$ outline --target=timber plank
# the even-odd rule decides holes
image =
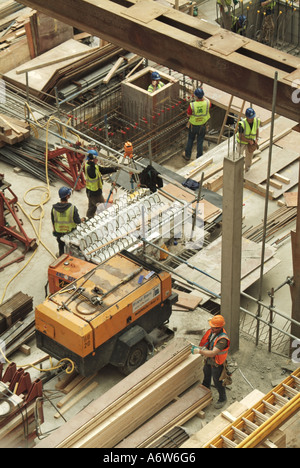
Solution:
[[[190,354],[190,343],[184,339],[174,339],[166,348],[150,359],[142,366],[113,387],[113,391],[108,391],[81,411],[78,416],[72,418],[55,431],[49,436],[38,444],[36,448],[53,448],[64,443],[75,440],[75,435],[86,430],[91,430],[99,424],[100,417],[103,416],[104,421],[108,414],[112,414],[127,401],[131,400],[135,394],[138,394],[140,390],[148,385],[150,380],[156,380],[160,376],[165,374],[165,368],[169,369],[175,367],[180,362],[184,361]]]
[[[179,399],[160,412],[132,433],[116,446],[117,449],[124,448],[142,448],[146,447],[159,437],[175,426],[183,424],[212,401],[211,391],[202,385],[198,385],[182,395]]]

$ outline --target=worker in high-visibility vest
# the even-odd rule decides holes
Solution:
[[[274,15],[275,13],[276,0],[260,0],[261,9],[263,16],[261,28],[261,32],[259,36],[259,41],[265,44],[272,45],[275,27]]]
[[[245,155],[245,171],[248,172],[252,164],[254,150],[258,149],[259,128],[260,128],[261,121],[257,116],[256,118],[256,113],[253,108],[247,108],[245,114],[246,118],[242,118],[238,124],[237,145],[237,151],[239,155]]]
[[[224,382],[228,376],[226,371],[227,367],[227,358],[230,345],[230,340],[224,328],[225,324],[224,316],[220,315],[216,315],[208,322],[211,328],[205,333],[198,346],[192,346],[191,350],[192,354],[199,354],[205,357],[203,386],[210,388],[211,386],[211,381],[213,380],[215,388],[217,389],[219,396],[217,401],[214,406],[218,409],[224,406],[227,400],[226,389]]]
[[[231,16],[232,2],[233,2],[235,6],[238,2],[238,0],[217,0],[217,5],[219,9],[221,18],[220,23],[221,27],[225,29],[230,30],[231,26]]]
[[[247,19],[245,15],[240,15],[239,17],[232,15],[232,20],[231,31],[237,34],[245,36],[246,32],[247,24]]]
[[[160,74],[156,71],[155,71],[151,73],[151,83],[148,87],[148,92],[152,93],[160,89],[164,86],[164,84],[161,80],[161,78]]]
[[[102,175],[109,174],[113,173],[117,171],[117,167],[100,167],[97,163],[97,158],[98,154],[96,150],[88,150],[87,163],[86,161],[85,168],[86,190],[88,201],[88,207],[86,215],[89,219],[95,215],[97,208],[98,203],[106,203],[103,195],[103,184]]]
[[[210,100],[205,97],[204,94],[203,88],[197,88],[194,93],[195,99],[188,107],[187,114],[189,118],[188,127],[188,139],[184,154],[183,156],[185,160],[190,161],[192,152],[193,144],[196,137],[197,139],[197,153],[196,157],[198,158],[203,155],[203,144],[206,132],[207,123],[210,118],[210,109],[211,105]]]
[[[51,219],[53,227],[53,234],[56,238],[58,243],[59,250],[58,257],[64,254],[65,247],[65,243],[62,239],[63,236],[73,231],[77,226],[79,224],[85,220],[80,218],[79,213],[77,207],[69,202],[69,199],[72,193],[72,189],[68,187],[61,187],[58,192],[60,201],[52,206],[51,215]]]

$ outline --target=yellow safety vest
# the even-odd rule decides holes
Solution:
[[[225,3],[228,7],[232,5],[231,4],[232,0],[225,0]],[[223,5],[223,4],[222,0],[217,0],[217,3],[221,5]]]
[[[245,138],[253,140],[255,140],[257,136],[257,131],[260,126],[261,122],[259,118],[254,118],[252,128],[251,128],[249,123],[248,123],[247,119],[243,119],[238,123],[243,127],[244,131],[244,134]],[[247,145],[249,143],[244,141],[242,141],[237,134],[237,142],[241,144]]]
[[[74,219],[74,207],[72,204],[68,209],[63,212],[56,211],[53,207],[54,228],[55,232],[60,233],[67,233],[72,231],[77,226],[73,219]]]
[[[86,188],[90,190],[95,192],[103,187],[102,177],[98,166],[96,165],[95,164],[96,177],[94,178],[90,178],[87,171],[88,167],[88,162],[85,166],[85,172],[86,184]]]
[[[199,101],[195,101],[191,103],[190,104],[192,110],[192,114],[189,119],[190,124],[195,126],[204,125],[210,118],[210,114],[209,110],[210,106],[210,102],[208,99],[204,98],[204,100]]]
[[[151,83],[148,88],[148,92],[152,93],[154,89],[153,85]],[[156,91],[159,89],[161,89],[164,85],[164,83],[160,82],[159,81]]]

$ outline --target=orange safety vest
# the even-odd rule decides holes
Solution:
[[[210,337],[212,333],[211,329],[208,330],[205,334],[200,342],[199,346],[201,347],[205,347],[208,349],[212,350],[216,345],[219,340],[223,338],[227,339],[228,343],[228,345],[225,349],[215,356],[215,358],[216,364],[221,365],[226,361],[230,344],[230,340],[227,335],[227,334],[223,327],[223,331],[214,337],[214,338],[210,343],[209,337]]]

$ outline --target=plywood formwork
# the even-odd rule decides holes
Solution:
[[[162,72],[159,72],[161,77],[161,82],[165,84],[163,87],[152,93],[148,92],[148,87],[151,82],[151,73],[156,70],[151,67],[147,67],[125,80],[121,83],[122,101],[122,112],[126,117],[139,124],[142,119],[147,122],[150,128],[151,128],[156,124],[154,119],[159,113],[160,117],[159,123],[162,124],[168,121],[168,113],[164,111],[166,107],[171,105],[173,101],[178,101],[179,97],[179,82]]]

